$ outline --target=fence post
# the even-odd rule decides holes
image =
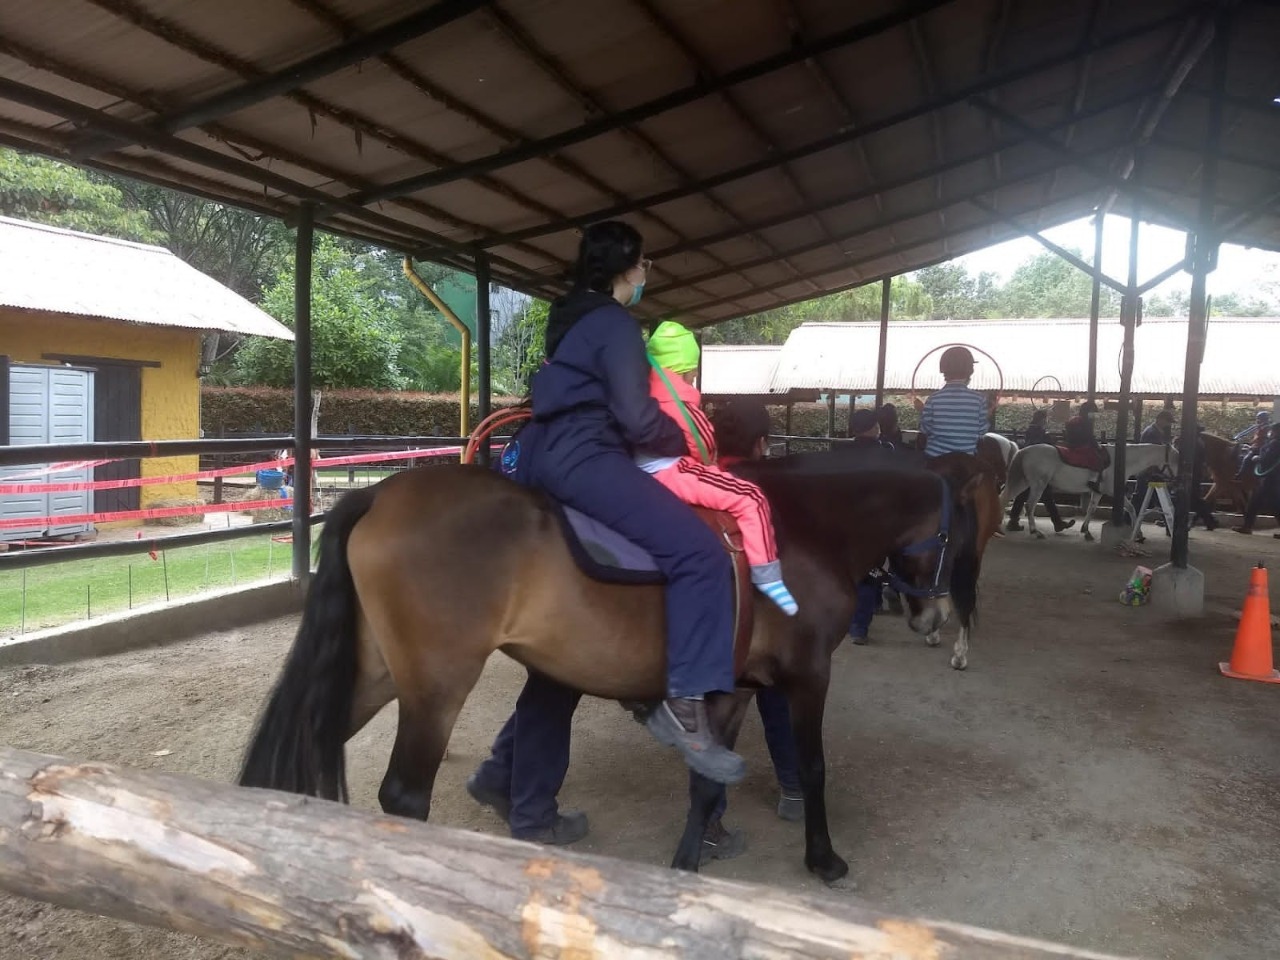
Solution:
[[[305,588],[310,576],[310,515],[311,469],[311,415],[312,393],[311,290],[314,229],[314,210],[311,204],[305,203],[299,208],[295,252],[295,291],[294,428],[294,493],[292,513],[292,574]]]

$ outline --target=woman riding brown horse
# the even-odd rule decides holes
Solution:
[[[543,496],[478,467],[457,465],[410,470],[343,497],[324,524],[319,564],[310,587],[296,640],[252,739],[240,780],[241,784],[346,799],[344,744],[390,701],[398,699],[399,723],[389,766],[378,795],[384,812],[426,819],[434,781],[455,720],[490,655],[497,650],[561,683],[591,695],[626,701],[660,702],[666,691],[662,587],[606,585],[583,574],[573,557],[552,507]],[[788,619],[768,601],[756,602],[755,627],[739,686],[779,685],[791,703],[804,795],[807,866],[827,882],[845,876],[848,866],[832,849],[826,815],[822,725],[832,653],[840,644],[853,611],[857,582],[887,555],[900,593],[909,601],[911,627],[922,634],[937,628],[954,609],[965,623],[972,614],[976,589],[973,483],[958,489],[923,469],[851,469],[839,455],[811,454],[735,467],[763,489],[775,512],[784,574],[797,584],[801,616]],[[717,784],[700,777],[673,867],[697,870],[705,825],[719,795]],[[749,692],[721,699],[714,720],[732,746],[750,697]]]

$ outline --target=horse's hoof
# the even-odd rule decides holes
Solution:
[[[1046,539],[1046,535],[1038,530],[1033,531],[1034,538],[1041,540]]]
[[[967,669],[967,656],[953,655],[950,662],[953,669],[960,671]]]
[[[849,871],[848,863],[833,852],[819,864],[812,863],[808,864],[809,870],[817,876],[827,885],[832,885],[844,879]]]
[[[940,644],[941,640],[939,633],[935,631],[930,633],[925,636],[925,641],[928,646],[932,647],[936,647]]]

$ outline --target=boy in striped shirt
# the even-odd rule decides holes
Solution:
[[[971,352],[965,347],[955,346],[947,349],[942,355],[939,366],[946,380],[944,387],[929,396],[925,402],[920,416],[920,430],[927,437],[926,457],[934,457],[954,452],[974,454],[980,439],[989,431],[990,402],[985,395],[968,387],[968,383],[973,374],[975,362]]]

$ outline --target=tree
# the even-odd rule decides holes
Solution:
[[[1018,267],[1003,288],[1000,297],[1003,316],[1011,317],[1083,317],[1090,315],[1092,294],[1092,278],[1051,251],[1044,251]],[[1119,314],[1119,294],[1104,284],[1101,289],[1100,316],[1115,316]],[[1079,256],[1079,251],[1070,251]]]
[[[41,157],[0,148],[0,214],[16,218],[97,235],[149,243],[162,242],[163,236],[154,227],[147,213],[129,202],[119,187],[111,179]]]
[[[706,328],[703,342],[711,344],[782,344],[796,327],[808,322],[846,322],[879,320],[882,293],[880,283],[872,282],[853,289],[726,322]],[[908,277],[898,277],[893,280],[891,291],[891,313],[895,319],[918,319],[928,313],[930,298],[919,283]]]
[[[493,353],[494,390],[510,395],[520,395],[527,391],[529,379],[541,363],[543,356],[549,305],[546,301],[529,300],[518,315],[505,324],[503,330],[495,338]]]
[[[313,382],[317,387],[399,389],[405,384],[397,362],[401,344],[390,303],[376,295],[377,284],[370,285],[366,255],[352,256],[334,237],[318,233],[314,252],[311,318],[313,348]],[[235,368],[242,383],[283,388],[293,384],[294,343],[267,338],[248,337],[236,355]],[[294,318],[294,273],[291,264],[279,272],[274,283],[265,291],[262,307],[291,328]]]

